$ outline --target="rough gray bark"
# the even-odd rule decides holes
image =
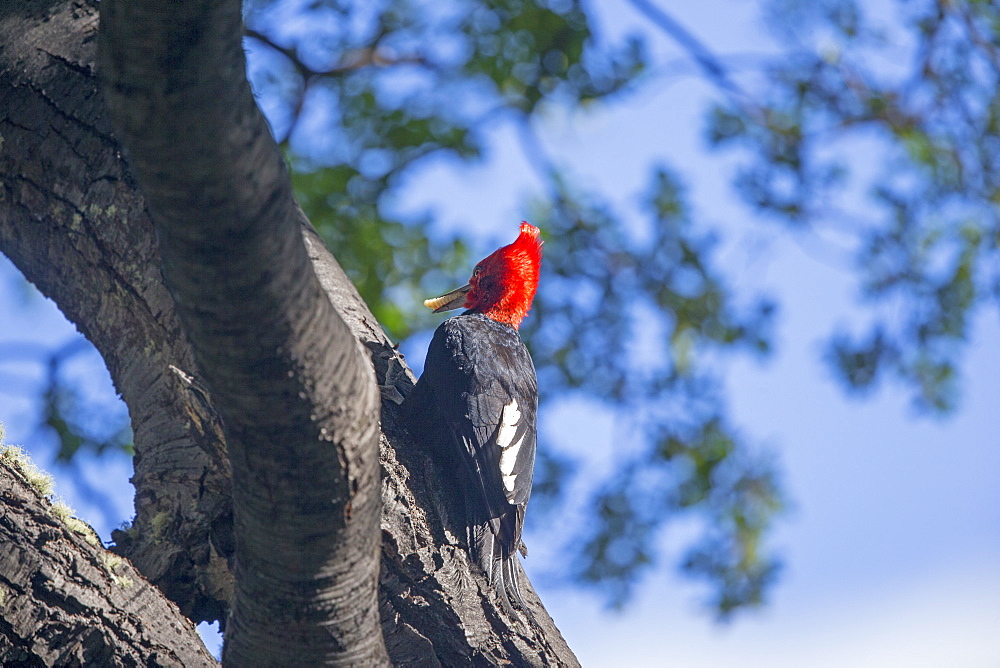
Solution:
[[[68,666],[129,666],[152,665],[186,668],[218,665],[203,645],[193,623],[123,559],[101,548],[94,533],[90,539],[72,530],[10,460],[0,456],[0,646],[0,657],[4,666],[33,665]]]
[[[0,227],[0,249],[71,318],[100,350],[131,413],[136,443],[136,517],[132,530],[116,533],[119,549],[193,620],[224,619],[230,599],[232,541],[227,448],[213,396],[204,391],[184,331],[158,269],[157,246],[144,204],[120,156],[97,97],[94,70],[96,11],[87,3],[64,0],[35,1],[0,5]],[[523,587],[538,623],[508,619],[496,606],[485,580],[470,562],[450,526],[449,513],[457,506],[428,457],[413,448],[397,418],[394,402],[382,406],[382,548],[378,603],[383,636],[391,660],[397,664],[445,665],[514,663],[521,666],[577,663],[525,580]],[[352,335],[369,350],[379,384],[395,384],[405,395],[413,379],[353,287],[306,222],[302,224],[306,251],[323,288]]]
[[[103,0],[98,62],[110,113],[151,211],[160,243],[161,265],[200,369],[225,426],[232,474],[235,550],[235,590],[228,622],[223,660],[226,665],[373,665],[387,662],[377,607],[380,510],[378,455],[379,397],[371,364],[322,289],[307,258],[287,170],[246,79],[239,1]]]
[[[35,2],[0,3],[0,249],[48,296],[101,352],[116,386],[129,409],[136,451],[132,481],[136,488],[136,513],[131,532],[116,532],[117,549],[196,621],[224,617],[232,585],[226,557],[232,553],[229,466],[220,424],[211,407],[177,372],[196,374],[193,356],[160,273],[156,240],[145,206],[113,140],[95,74],[95,49],[98,24],[97,9],[84,2]]]

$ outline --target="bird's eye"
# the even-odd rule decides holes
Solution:
[[[477,265],[474,269],[473,276],[479,276],[482,272],[482,267]]]

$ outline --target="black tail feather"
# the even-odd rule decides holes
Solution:
[[[517,562],[517,551],[505,551],[499,538],[491,528],[491,523],[486,524],[470,526],[470,545],[472,549],[472,556],[487,576],[487,580],[497,593],[501,606],[510,616],[517,616],[512,602],[530,615],[520,590],[518,574],[521,565]]]

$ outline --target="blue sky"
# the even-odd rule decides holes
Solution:
[[[725,235],[720,262],[732,283],[775,295],[781,303],[774,356],[764,363],[737,361],[726,372],[729,406],[744,435],[775,453],[794,507],[773,536],[787,566],[766,608],[718,627],[700,605],[705,589],[676,575],[673,569],[690,527],[675,525],[662,537],[662,566],[641,583],[634,601],[620,613],[603,610],[601,599],[582,591],[550,584],[544,575],[560,568],[558,551],[544,544],[545,528],[528,524],[532,556],[524,564],[565,637],[586,666],[1000,666],[1000,437],[996,415],[1000,384],[1000,324],[995,309],[976,318],[963,368],[963,397],[957,413],[941,421],[915,415],[905,392],[888,384],[863,401],[845,396],[821,360],[822,340],[835,326],[858,322],[857,287],[850,272],[832,263],[827,240],[794,239],[752,219],[729,192],[733,161],[704,153],[701,112],[713,91],[694,76],[655,80],[618,104],[571,115],[553,108],[537,128],[548,153],[627,212],[635,205],[643,174],[659,159],[681,168],[699,220],[708,220]],[[513,238],[526,194],[537,187],[511,127],[501,124],[490,135],[488,162],[474,168],[431,162],[412,178],[396,206],[405,211],[433,210],[439,231],[474,228],[476,257]],[[29,404],[17,396],[42,369],[0,357],[0,421],[7,425],[7,441],[25,445],[62,480],[56,487],[106,539],[115,521],[131,516],[130,462],[122,456],[78,464],[76,476],[50,464],[52,453],[43,435],[33,431]],[[757,2],[662,3],[719,53],[762,53],[771,49],[756,20]],[[48,302],[25,295],[5,261],[0,282],[0,310],[17,315],[0,329],[0,341],[65,342],[75,331]],[[542,417],[542,428],[558,435],[559,444],[595,462],[610,456],[613,417],[597,407],[564,402]],[[594,4],[609,39],[645,24],[624,5],[607,0]],[[114,509],[101,511],[73,493],[72,476],[111,491]],[[76,369],[105,397],[110,390],[98,360],[91,357]],[[655,52],[667,59],[673,52],[668,42],[657,38]],[[546,253],[558,252],[558,239],[548,239]],[[422,359],[422,348],[409,356]]]

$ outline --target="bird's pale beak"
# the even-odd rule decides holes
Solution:
[[[423,305],[436,313],[457,309],[463,307],[465,303],[467,294],[472,286],[468,284],[462,287],[435,298],[425,300]]]

